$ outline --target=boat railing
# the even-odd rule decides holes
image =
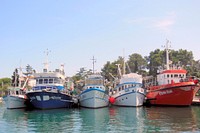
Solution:
[[[157,81],[156,77],[150,76],[146,76],[148,77],[144,77],[143,80],[143,88],[146,88],[147,89],[152,86],[156,86],[157,85]]]

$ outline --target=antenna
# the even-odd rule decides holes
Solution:
[[[96,62],[96,58],[95,60],[94,55],[92,59],[91,59],[93,62],[93,75],[94,73],[94,65]]]
[[[47,72],[48,72],[49,67],[49,63],[50,63],[48,60],[48,56],[51,51],[47,49],[47,50],[43,52],[46,54],[46,61],[44,63],[44,71]]]

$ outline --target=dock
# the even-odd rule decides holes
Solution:
[[[195,96],[192,102],[192,105],[200,105],[200,96]]]

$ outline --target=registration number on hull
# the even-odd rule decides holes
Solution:
[[[167,91],[163,91],[159,92],[159,95],[164,95],[173,93],[173,91],[171,90],[165,90]]]

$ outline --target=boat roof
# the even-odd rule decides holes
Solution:
[[[172,70],[164,70],[160,73],[162,74],[169,73],[179,73],[183,74],[187,73],[187,71],[183,69],[176,69]]]
[[[47,78],[47,77],[51,78],[49,77],[54,78],[58,77],[59,79],[59,77],[64,78],[65,78],[64,75],[60,74],[62,73],[54,72],[44,72],[46,73],[42,72],[43,73],[34,73],[34,77],[37,78]]]

